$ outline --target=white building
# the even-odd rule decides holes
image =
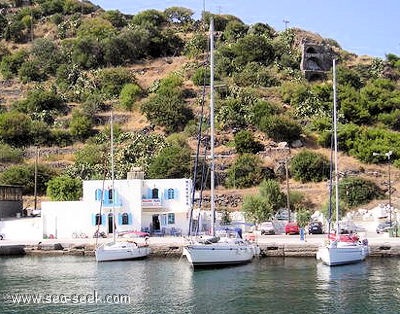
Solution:
[[[190,179],[143,179],[143,173],[139,171],[135,173],[129,173],[127,180],[96,180],[83,182],[83,197],[81,201],[56,202],[41,202],[42,210],[41,214],[43,223],[43,237],[70,238],[75,235],[92,237],[98,228],[100,232],[104,232],[109,235],[114,232],[113,223],[117,232],[128,231],[145,231],[169,234],[177,230],[184,234],[188,232],[192,182]]]

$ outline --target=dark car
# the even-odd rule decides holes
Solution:
[[[322,224],[321,222],[313,222],[309,224],[308,229],[309,234],[321,234],[323,233]]]
[[[376,229],[376,232],[379,234],[384,232],[388,232],[391,227],[391,223],[388,221],[386,221],[382,223],[379,223]]]

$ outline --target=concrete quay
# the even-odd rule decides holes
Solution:
[[[80,238],[76,239],[44,239],[39,242],[26,240],[22,241],[4,240],[0,242],[0,256],[27,255],[53,255],[57,256],[62,255],[71,255],[94,256],[94,251],[96,244],[104,242],[111,241],[111,239],[93,239],[89,238],[83,239]],[[305,240],[300,240],[299,235],[257,235],[254,242],[260,247],[261,257],[315,257],[318,247],[323,244],[326,239],[326,235],[306,235]],[[180,257],[182,253],[182,248],[188,241],[183,237],[150,237],[147,242],[152,249],[151,257]],[[400,238],[392,238],[385,234],[371,234],[367,236],[370,246],[370,257],[400,257]],[[143,238],[134,239],[139,243],[144,242]]]

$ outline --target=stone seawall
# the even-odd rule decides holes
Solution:
[[[75,244],[71,243],[56,243],[52,244],[28,245],[0,245],[0,256],[30,255],[41,256],[57,256],[64,255],[87,256],[94,256],[95,245],[90,243]],[[261,253],[260,257],[315,257],[318,248],[318,244],[312,243],[303,243],[298,244],[292,243],[259,243]],[[183,244],[169,243],[156,243],[150,245],[152,252],[150,257],[182,257],[182,252]],[[400,243],[382,243],[380,244],[370,244],[370,257],[400,257]]]

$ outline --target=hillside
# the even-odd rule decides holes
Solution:
[[[44,200],[47,180],[65,173],[80,179],[90,179],[97,176],[104,157],[99,155],[89,161],[76,153],[103,147],[108,142],[105,138],[112,109],[120,131],[142,136],[140,145],[155,138],[159,146],[147,143],[153,149],[145,156],[133,150],[132,139],[118,142],[118,174],[122,179],[131,166],[143,166],[147,171],[170,135],[181,134],[194,155],[197,141],[194,130],[202,110],[201,103],[210,96],[207,85],[203,93],[202,78],[208,73],[207,32],[203,31],[202,21],[193,20],[188,9],[180,8],[161,12],[148,10],[131,17],[116,11],[105,11],[87,2],[60,0],[58,5],[46,0],[27,2],[1,0],[0,74],[0,138],[4,144],[22,153],[23,160],[1,159],[3,171],[19,165],[32,165],[35,160],[35,145],[40,147],[39,163],[54,172],[41,182],[40,198]],[[247,129],[262,147],[257,153],[264,167],[276,171],[280,162],[305,149],[330,157],[324,137],[331,127],[326,121],[330,114],[332,82],[330,70],[324,72],[322,79],[308,82],[300,68],[304,42],[322,46],[339,61],[339,79],[342,105],[340,115],[342,125],[354,128],[343,135],[345,143],[339,162],[341,171],[371,180],[387,191],[387,167],[385,158],[373,158],[371,152],[393,151],[392,162],[393,202],[397,202],[399,172],[395,166],[400,155],[398,129],[400,90],[399,86],[400,60],[395,54],[386,60],[351,54],[341,49],[339,44],[309,31],[292,28],[278,33],[267,24],[245,25],[238,17],[215,15],[217,59],[216,69],[217,91],[217,116],[216,153],[224,157],[217,160],[219,184],[217,190],[224,206],[233,209],[239,208],[244,195],[257,193],[257,184],[251,187],[233,188],[223,184],[228,170],[238,157],[233,135]],[[326,201],[328,194],[327,183],[301,183],[290,178],[289,190],[303,192],[311,207],[318,209]],[[26,189],[25,206],[32,205],[32,189]],[[6,181],[3,177],[3,184],[25,184],[23,180]],[[287,149],[278,150],[281,142],[290,147],[290,156]],[[21,130],[10,130],[10,125],[19,125]],[[286,191],[286,182],[281,180],[282,191]],[[205,117],[208,113],[207,100],[204,105]],[[261,113],[269,119],[257,117]],[[17,111],[18,117],[10,116]]]

